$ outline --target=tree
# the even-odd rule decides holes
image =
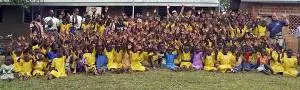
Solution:
[[[226,12],[228,10],[230,9],[230,4],[231,0],[220,0],[220,4]]]
[[[35,2],[40,0],[2,0],[2,2],[6,2],[10,4],[11,5],[15,5],[22,6],[24,8],[28,8],[28,7],[31,2]]]

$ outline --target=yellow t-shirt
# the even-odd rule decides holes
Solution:
[[[211,56],[206,56],[206,57],[204,61],[204,66],[207,66],[214,67],[215,61],[215,60],[213,55],[209,55]]]
[[[101,25],[97,24],[97,29],[100,36],[103,36],[105,29],[105,24]]]
[[[31,74],[33,65],[32,62],[34,60],[30,60],[27,62],[23,60],[24,62],[22,64],[22,71],[20,72],[30,72]]]
[[[266,34],[266,27],[264,27],[260,25],[258,25],[257,29],[258,27],[257,33],[259,37],[264,37]]]
[[[66,61],[65,63],[66,57],[65,56],[58,58],[54,58],[52,62],[51,67],[55,69],[56,70],[51,71],[50,73],[56,77],[62,77],[67,76],[65,69],[65,65]]]
[[[70,30],[71,26],[70,22],[69,24],[61,24],[60,27],[60,32],[63,33],[68,33]]]
[[[96,59],[95,54],[91,53],[85,53],[84,55],[83,53],[83,58],[86,60],[88,65],[91,66],[95,65],[95,63]]]
[[[189,52],[185,53],[184,51],[182,54],[182,58],[181,56],[182,60],[186,61],[190,61],[191,59],[191,53]]]

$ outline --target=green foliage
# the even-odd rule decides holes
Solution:
[[[29,4],[34,1],[37,1],[35,0],[2,0],[2,1],[10,3],[12,5],[18,5],[23,7],[24,8],[28,8]]]
[[[227,10],[229,9],[231,0],[220,0],[221,7],[222,6],[224,6],[224,9]]]

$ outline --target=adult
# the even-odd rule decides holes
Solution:
[[[30,35],[37,36],[35,35],[39,35],[43,36],[44,32],[42,22],[41,23],[42,19],[41,15],[39,15],[34,19],[36,20],[34,20],[30,23],[30,27],[31,33]]]
[[[296,36],[298,39],[298,51],[300,54],[300,26],[298,26],[296,30]]]
[[[168,4],[167,9],[167,14],[169,19],[177,21],[181,21],[180,20],[183,16],[184,18],[183,14],[184,10],[184,7],[183,4],[180,12],[179,15],[176,10],[173,10],[171,15],[169,10],[170,6]]]
[[[83,19],[82,18],[79,14],[79,9],[76,8],[73,13],[74,14],[70,16],[70,18],[72,25],[71,33],[75,33],[75,31],[79,30],[81,28],[81,24]]]
[[[44,25],[45,31],[52,32],[57,32],[59,24],[59,19],[56,18],[53,10],[49,10],[49,16],[44,18],[43,21],[44,21]]]
[[[283,19],[282,17],[281,21],[275,13],[273,14],[272,15],[272,20],[268,26],[267,25],[267,30],[268,30],[270,34],[269,33],[270,38],[270,42],[273,44],[280,44],[278,45],[282,47],[280,48],[283,48],[283,43],[284,43],[282,34],[282,30],[283,26],[288,25],[289,23],[288,19],[287,19],[286,15],[283,15]]]

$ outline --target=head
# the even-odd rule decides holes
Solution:
[[[9,56],[5,58],[5,60],[4,64],[7,65],[11,65],[12,63],[11,64],[12,60],[12,57]]]
[[[223,49],[223,54],[226,55],[227,55],[230,50],[230,48],[229,47],[225,47],[224,51]]]
[[[54,10],[49,10],[49,15],[53,17],[54,15]]]
[[[173,16],[177,16],[178,15],[177,11],[173,10],[172,13]]]
[[[35,21],[40,22],[41,22],[42,18],[41,15],[37,15],[37,18],[36,16]]]
[[[290,49],[288,49],[287,52],[287,57],[290,58],[293,56],[293,51]]]
[[[73,15],[78,15],[79,14],[79,10],[80,9],[76,8],[73,13]]]
[[[272,16],[272,20],[278,20],[278,17],[276,13],[273,13]]]

